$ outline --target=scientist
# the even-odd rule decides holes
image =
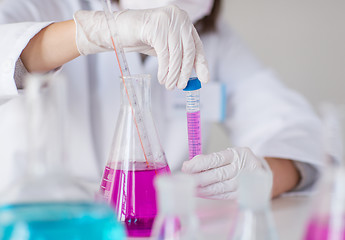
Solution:
[[[182,166],[182,170],[199,176],[199,196],[213,198],[236,198],[238,174],[243,170],[259,168],[264,158],[273,173],[273,197],[285,192],[302,192],[310,190],[317,177],[317,169],[322,157],[321,125],[311,108],[301,96],[288,89],[281,83],[251,55],[239,39],[218,17],[220,0],[183,1],[122,0],[113,4],[117,10],[114,14],[118,27],[117,31],[126,50],[158,56],[157,58],[143,57],[137,53],[127,54],[132,73],[151,73],[153,77],[157,74],[157,81],[152,82],[153,111],[170,166],[175,170]],[[4,0],[0,5],[0,27],[2,31],[0,65],[1,70],[0,95],[16,94],[21,85],[23,75],[26,71],[34,72],[60,71],[67,76],[69,88],[70,135],[69,152],[71,169],[79,176],[92,181],[99,181],[109,150],[119,104],[119,83],[113,79],[120,74],[115,64],[107,29],[103,13],[93,11],[102,8],[99,0]],[[166,106],[168,95],[160,83],[169,89],[184,87],[193,67],[200,80],[206,84],[209,77],[201,42],[194,28],[184,12],[174,6],[164,6],[171,2],[186,11],[199,32],[209,64],[210,79],[214,82],[226,84],[227,113],[224,124],[227,128],[233,147],[219,152],[198,156],[182,165],[187,158],[186,126],[185,120],[167,117]],[[1,116],[20,115],[20,109],[13,100],[0,106],[1,145],[5,147],[1,162],[14,172],[16,164],[15,153],[21,151],[21,141],[12,136],[20,136],[23,131],[17,124]],[[134,8],[155,8],[150,10],[124,10]],[[207,123],[203,123],[203,129],[208,130]],[[208,136],[205,131],[203,140]]]

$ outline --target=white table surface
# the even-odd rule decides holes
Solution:
[[[306,223],[310,213],[312,204],[312,200],[307,197],[282,197],[273,200],[271,206],[278,234],[280,240],[294,240],[303,239],[304,232]],[[231,228],[236,210],[235,204],[229,201],[197,199],[197,211],[200,221],[202,234],[205,238],[203,239],[222,240],[228,240],[229,233]]]

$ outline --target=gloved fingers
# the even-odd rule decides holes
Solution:
[[[193,174],[196,177],[198,185],[199,186],[203,187],[211,185],[216,183],[220,183],[224,181],[233,179],[237,174],[236,168],[235,164],[228,164],[228,165],[213,169]]]
[[[206,196],[202,197],[204,196],[198,196],[200,197],[209,199],[218,200],[233,200],[237,199],[237,192],[229,192],[225,193],[216,195]]]
[[[158,66],[158,70],[157,77],[160,84],[162,85],[166,83],[167,77],[169,70],[169,53],[167,44],[169,44],[165,41],[160,44],[159,43],[155,49],[155,50],[157,54]]]
[[[233,151],[232,151],[228,149],[223,151],[213,153],[206,155],[199,155],[188,161],[183,162],[182,171],[186,173],[196,173],[204,171],[211,169],[218,168],[227,165],[231,163],[235,160]]]
[[[233,179],[229,179],[229,180],[224,181],[213,184],[203,187],[199,187],[197,191],[198,195],[206,197],[208,196],[224,194],[230,192],[234,192],[236,191],[238,186],[237,181]]]
[[[195,60],[194,64],[196,73],[199,79],[202,83],[206,83],[208,82],[210,77],[209,75],[209,71],[207,61],[204,52],[202,43],[198,34],[194,26],[192,32],[192,33],[194,40],[196,51]]]
[[[153,56],[157,56],[157,55],[154,48],[149,46],[136,46],[132,47],[128,47],[124,48],[124,51],[127,52],[137,52],[147,55]]]
[[[180,89],[184,89],[186,86],[189,78],[192,72],[195,59],[196,50],[194,40],[192,34],[192,28],[193,28],[192,24],[190,24],[187,26],[182,27],[181,32],[182,41],[183,47],[183,54],[181,71],[179,81],[178,79],[177,87]]]
[[[172,34],[169,30],[168,42],[169,56],[169,67],[167,77],[165,84],[165,87],[170,90],[172,90],[177,84],[178,79],[179,81],[180,76],[182,60],[182,43],[181,34],[177,31],[173,33]],[[178,27],[173,27],[173,29],[177,28]]]

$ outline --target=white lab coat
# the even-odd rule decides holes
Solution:
[[[227,112],[225,124],[233,146],[248,146],[259,156],[279,157],[296,160],[303,177],[301,191],[308,189],[315,175],[312,167],[321,164],[323,154],[322,149],[321,123],[308,104],[302,97],[279,82],[273,73],[261,66],[231,30],[220,22],[218,34],[212,33],[202,36],[206,54],[209,63],[211,80],[227,84]],[[69,119],[69,162],[75,174],[93,181],[99,181],[110,147],[119,108],[119,73],[112,53],[103,53],[91,56],[82,56],[64,65],[61,71],[68,79]],[[71,19],[74,12],[80,9],[102,9],[98,0],[4,0],[0,5],[0,31],[2,35],[0,39],[0,96],[18,94],[13,77],[16,62],[21,52],[32,37],[51,22]],[[157,64],[156,58],[150,57],[142,64],[138,53],[130,53],[128,59],[132,73],[150,73],[152,77],[152,106],[154,118],[171,168],[175,170],[179,168],[183,160],[187,160],[187,135],[185,119],[175,120],[167,119],[164,106],[167,92],[156,80]],[[0,176],[4,176],[0,182],[0,189],[16,178],[15,172],[22,163],[20,157],[25,145],[23,123],[18,119],[23,119],[23,107],[18,98],[0,105],[0,165]],[[203,143],[207,142],[207,131],[209,123],[203,122]]]

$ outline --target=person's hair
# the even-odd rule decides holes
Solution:
[[[221,0],[214,0],[214,3],[210,14],[206,16],[199,20],[194,24],[199,34],[204,34],[217,31],[217,20],[220,14]],[[119,3],[119,0],[111,0],[114,2]]]
[[[221,1],[222,0],[214,0],[214,3],[211,11],[209,15],[207,15],[201,19],[199,20],[194,24],[199,34],[204,34],[217,31],[217,21],[220,13]]]

